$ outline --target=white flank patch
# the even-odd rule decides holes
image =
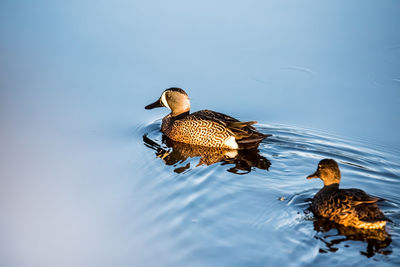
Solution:
[[[166,98],[165,94],[167,93],[165,92],[164,91],[161,97],[161,100],[164,106],[171,110],[171,109],[168,104]]]
[[[238,145],[235,139],[236,138],[232,136],[228,138],[224,143],[226,145],[230,148],[233,149],[238,149]]]
[[[238,151],[236,150],[232,150],[230,151],[226,151],[224,155],[230,158],[234,158],[238,155]]]

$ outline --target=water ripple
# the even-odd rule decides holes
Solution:
[[[258,150],[249,154],[238,154],[227,155],[216,151],[195,149],[169,143],[159,130],[161,122],[158,120],[135,128],[134,137],[144,140],[139,154],[143,156],[141,165],[147,176],[139,178],[147,195],[150,199],[144,206],[143,214],[149,223],[142,228],[159,229],[153,232],[151,240],[155,242],[168,242],[168,246],[177,251],[176,255],[171,255],[171,265],[182,265],[201,266],[207,256],[231,266],[237,266],[262,262],[267,258],[271,263],[291,253],[298,258],[300,263],[306,265],[318,262],[327,254],[348,256],[357,255],[356,263],[368,263],[370,257],[382,262],[389,263],[399,260],[399,256],[392,253],[394,244],[399,244],[400,207],[399,186],[400,172],[399,155],[394,151],[357,140],[350,140],[311,130],[279,125],[262,124],[257,126],[260,131],[273,135],[261,143]],[[380,241],[371,241],[363,235],[357,234],[339,226],[316,221],[308,209],[311,198],[323,186],[319,180],[308,181],[305,177],[315,170],[318,161],[323,158],[333,158],[338,161],[342,172],[342,187],[360,188],[371,194],[387,199],[381,205],[382,211],[394,222],[388,224],[390,240]],[[326,264],[337,262],[337,257],[323,258]]]

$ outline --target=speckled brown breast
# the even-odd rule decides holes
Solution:
[[[198,112],[185,116],[181,119],[176,119],[168,115],[163,120],[161,129],[164,134],[173,140],[189,144],[209,147],[224,148],[229,149],[229,147],[225,145],[225,141],[232,136],[234,136],[233,132],[216,121],[204,119],[201,113]]]

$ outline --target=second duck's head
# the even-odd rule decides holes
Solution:
[[[186,92],[182,89],[173,87],[174,88],[169,88],[164,91],[159,99],[153,103],[146,106],[145,109],[151,109],[159,107],[166,107],[170,109],[171,110],[171,114],[172,116],[176,116],[186,112],[190,112],[190,101],[188,96]]]
[[[319,178],[323,181],[325,186],[327,186],[333,184],[339,184],[340,182],[341,176],[340,172],[339,167],[336,161],[332,159],[324,159],[319,162],[317,170],[312,174],[307,177],[307,179],[318,178]]]

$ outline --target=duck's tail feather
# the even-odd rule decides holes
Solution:
[[[237,142],[239,146],[240,149],[250,149],[258,147],[259,143],[267,137],[272,135],[267,135],[259,133],[256,136],[255,134],[245,138],[237,140]]]

